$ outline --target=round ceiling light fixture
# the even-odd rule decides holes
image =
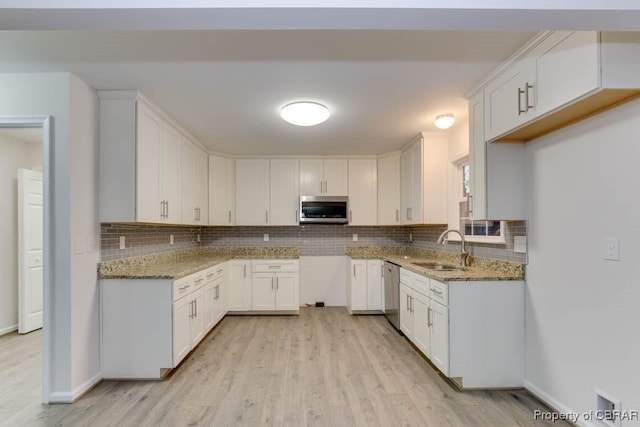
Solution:
[[[321,123],[327,120],[330,115],[328,108],[321,104],[307,101],[301,102],[294,102],[283,107],[280,113],[281,118],[287,122],[299,126],[313,126]]]
[[[441,129],[447,129],[454,125],[455,120],[454,115],[450,113],[446,113],[448,114],[441,114],[436,117],[435,122],[435,126]]]

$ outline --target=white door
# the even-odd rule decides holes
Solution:
[[[383,310],[384,305],[383,298],[383,264],[381,260],[367,260],[367,310]]]
[[[413,294],[413,300],[412,298],[414,321],[413,328],[413,342],[422,352],[426,356],[430,358],[431,356],[431,329],[429,325],[430,318],[429,311],[429,298],[417,292]]]
[[[413,318],[412,314],[410,310],[411,305],[410,304],[411,292],[410,288],[405,285],[401,283],[400,286],[399,316],[400,322],[400,329],[409,339],[413,339]]]
[[[193,301],[193,314],[190,320],[190,326],[191,348],[194,348],[201,340],[204,336],[205,332],[204,325],[205,327],[204,311],[203,313],[204,305],[203,289],[199,289],[191,294],[190,297]]]
[[[349,205],[349,225],[377,225],[377,161],[374,159],[350,159],[348,162],[348,183]]]
[[[233,160],[225,158],[213,156],[209,156],[209,180],[208,184],[209,192],[209,225],[232,225],[234,216],[232,215],[234,191],[234,173]]]
[[[323,159],[302,159],[300,162],[300,177],[299,181],[300,189],[300,195],[305,196],[311,196],[324,195]]]
[[[42,172],[23,169],[18,169],[18,193],[19,201],[18,205],[19,231],[19,321],[18,332],[22,334],[42,328],[43,316],[43,185]]]
[[[264,225],[269,224],[269,160],[263,159],[238,159],[236,162],[236,225]]]
[[[251,261],[231,261],[229,265],[229,282],[227,298],[227,309],[230,311],[247,311],[251,309],[252,303],[251,274]]]
[[[400,175],[400,155],[397,154],[378,159],[378,196],[378,213],[378,225],[396,225],[400,223],[400,190],[401,186]]]
[[[195,200],[195,181],[194,166],[195,148],[185,137],[181,141],[180,161],[181,160],[180,172],[181,219],[183,224],[197,224],[197,216]]]
[[[352,260],[350,268],[351,268],[350,274],[351,274],[350,280],[351,288],[351,310],[367,310],[367,275],[366,260]]]
[[[326,159],[323,163],[324,189],[324,195],[331,196],[348,196],[348,161],[345,159]]]
[[[191,348],[190,320],[193,314],[193,306],[191,296],[187,296],[173,303],[173,367],[176,367],[184,357],[188,354]]]
[[[431,362],[446,375],[449,376],[449,335],[448,308],[433,300],[431,300],[431,343]]]
[[[413,183],[412,178],[413,174],[412,169],[413,164],[412,161],[412,151],[408,150],[401,154],[401,209],[400,216],[402,224],[410,224],[410,214],[413,203],[412,196],[413,198],[413,192],[412,187]]]
[[[164,207],[160,194],[160,169],[163,120],[144,103],[138,101],[137,132],[137,154],[136,183],[137,189],[136,193],[137,205],[136,219],[141,222],[159,222],[163,221]]]
[[[180,187],[180,165],[181,143],[181,136],[177,129],[166,123],[163,128],[163,133],[161,157],[162,158],[160,171],[161,183],[161,196],[163,200],[166,200],[165,215],[164,221],[173,224],[179,224],[181,220]]]
[[[252,304],[251,309],[260,311],[269,310],[274,310],[275,306],[275,273],[253,273],[252,278]]]

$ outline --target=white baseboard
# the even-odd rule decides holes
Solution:
[[[102,373],[98,373],[93,377],[88,380],[70,392],[52,392],[49,397],[49,403],[72,403],[80,398],[89,391],[95,386],[102,380]]]
[[[0,336],[10,333],[11,333],[18,330],[18,326],[16,323],[15,325],[11,325],[11,326],[0,329]]]
[[[573,410],[550,395],[528,381],[524,380],[524,388],[552,409],[553,411],[561,413],[578,412],[578,411]],[[582,427],[596,427],[596,425],[589,422],[581,418],[578,421],[576,425]]]

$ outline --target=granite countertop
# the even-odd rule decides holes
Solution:
[[[465,267],[464,271],[440,271],[426,268],[413,264],[419,262],[436,262],[452,266],[459,267],[459,254],[432,250],[399,247],[397,248],[358,247],[348,248],[347,255],[355,259],[381,259],[395,263],[406,269],[442,282],[457,281],[481,281],[524,280],[524,265],[505,261],[474,257],[470,257],[470,265]]]
[[[162,279],[173,280],[181,278],[232,259],[299,259],[299,249],[290,247],[246,248],[239,247],[227,248],[207,248],[201,247],[179,251],[128,258],[100,263],[98,267],[98,278],[103,279]]]

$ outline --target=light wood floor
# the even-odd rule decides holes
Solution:
[[[39,332],[24,337],[13,335],[0,337],[0,425],[15,426],[222,426],[245,425],[306,426],[510,426],[569,425],[560,423],[552,424],[533,420],[533,409],[549,410],[525,391],[457,392],[380,316],[350,316],[344,308],[327,307],[323,308],[303,308],[299,316],[266,316],[226,317],[167,380],[152,382],[124,382],[104,381],[73,405],[40,405],[41,336]]]

